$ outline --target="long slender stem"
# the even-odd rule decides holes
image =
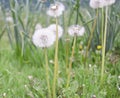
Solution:
[[[88,54],[88,52],[90,48],[91,43],[93,36],[96,25],[98,14],[98,10],[97,8],[96,17],[94,20],[93,26],[91,31],[90,38],[89,38],[87,47],[85,55],[84,63],[86,66],[86,61]]]
[[[68,87],[70,82],[70,77],[72,66],[73,59],[74,55],[75,47],[76,40],[76,36],[74,36],[74,39],[72,49],[71,59],[69,65],[69,70],[67,79],[67,83],[66,87]]]
[[[45,60],[46,64],[45,68],[46,72],[46,77],[48,90],[48,94],[49,98],[53,98],[51,96],[50,84],[49,79],[49,70],[48,61],[47,50],[48,49],[44,48],[45,56]]]
[[[66,50],[66,59],[65,57],[66,63],[66,72],[67,74],[68,63],[69,59],[68,61],[69,55],[69,42],[67,34],[66,37],[67,35],[66,40],[66,48],[65,46]]]
[[[101,85],[103,81],[104,70],[105,60],[105,53],[106,45],[106,41],[107,27],[107,21],[108,13],[108,9],[107,6],[105,12],[106,10],[105,14],[106,12],[105,19],[105,24],[104,37],[103,41],[102,54],[102,60],[101,73]]]
[[[104,22],[104,8],[102,8],[102,17],[101,30],[101,41],[103,47],[103,36],[104,28],[103,30]]]
[[[53,86],[53,98],[56,98],[56,86],[58,75],[58,25],[57,16],[56,19],[56,37],[55,50],[55,58],[54,69],[54,73]]]

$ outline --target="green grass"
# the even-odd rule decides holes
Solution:
[[[120,41],[119,36],[120,38],[119,22],[116,22],[116,17],[119,21],[119,17],[114,15],[114,22],[112,18],[108,20],[110,20],[111,24],[109,24],[108,30],[112,32],[111,34],[116,31],[117,36],[114,36],[115,40],[113,44],[112,50],[108,51],[105,57],[105,70],[103,78],[103,82],[102,86],[100,81],[101,75],[101,50],[97,50],[95,45],[101,44],[100,43],[97,37],[101,37],[95,33],[93,42],[92,46],[95,48],[90,48],[88,57],[86,60],[86,68],[84,62],[84,54],[86,49],[88,36],[89,36],[89,30],[92,24],[94,18],[94,14],[89,17],[90,12],[87,8],[85,14],[84,9],[80,9],[81,11],[80,15],[78,20],[79,24],[85,24],[86,29],[87,28],[85,36],[81,37],[82,38],[77,38],[76,42],[74,60],[73,62],[69,87],[66,88],[67,83],[66,60],[66,44],[65,39],[66,35],[59,40],[58,59],[59,67],[59,71],[58,84],[56,88],[57,98],[94,98],[93,95],[97,98],[120,98],[120,90],[117,88],[120,84],[120,79],[117,77],[120,76]],[[18,18],[16,27],[19,31],[15,33],[21,34],[20,37],[21,39],[22,33],[25,38],[24,48],[22,52],[16,49],[14,33],[14,24],[8,24],[8,28],[10,25],[10,29],[12,34],[12,38],[13,48],[11,48],[8,38],[7,33],[7,28],[0,40],[0,98],[48,98],[48,92],[46,80],[45,67],[45,62],[43,50],[35,47],[31,42],[31,37],[34,31],[35,24],[39,22],[45,27],[52,23],[56,20],[47,17],[45,13],[40,15],[39,11],[34,14],[31,12],[26,12],[29,10],[24,4],[24,8],[20,8],[20,6],[13,7],[14,10],[19,10],[14,18],[14,20],[16,16]],[[76,17],[72,12],[73,16],[70,20],[70,24],[68,23],[69,19],[68,17],[71,9],[64,13],[64,22],[61,16],[59,22],[65,26],[66,34],[67,32],[67,26],[76,22]],[[50,72],[49,74],[50,78],[51,92],[52,90],[54,71],[54,64],[49,62]],[[54,51],[55,45],[54,45],[48,49],[48,60],[54,60]],[[0,35],[5,24],[3,19],[2,12],[0,12],[0,26]],[[73,39],[70,37],[68,53],[68,57],[70,57],[72,48]],[[107,39],[108,43],[112,42],[111,41],[112,35],[109,35]],[[81,42],[83,42],[83,50],[78,49]],[[97,26],[96,31],[100,31],[100,27],[97,23]],[[111,16],[108,17],[113,17],[112,12],[119,10],[115,10],[111,11]],[[28,23],[24,21],[25,17],[28,21]],[[30,37],[28,40],[25,34]],[[97,22],[101,24],[101,19]],[[114,26],[111,29],[110,26]],[[116,25],[112,24],[116,23]]]
[[[106,72],[104,75],[104,82],[103,86],[100,86],[100,60],[99,56],[97,53],[96,56],[93,52],[91,59],[96,59],[97,56],[97,58],[98,59],[93,62],[90,58],[89,62],[92,66],[88,68],[88,70],[85,69],[84,66],[81,61],[82,58],[80,54],[76,57],[78,58],[75,63],[74,61],[73,63],[73,67],[72,74],[71,73],[72,78],[70,82],[70,85],[67,89],[66,86],[67,76],[65,70],[65,63],[63,59],[59,61],[60,66],[59,71],[60,69],[59,75],[57,92],[58,98],[89,98],[93,95],[95,95],[99,98],[119,98],[120,94],[119,89],[118,91],[117,85],[119,84],[120,80],[118,80],[118,76],[120,71],[119,65],[120,67],[120,61],[119,61],[115,64],[110,63],[107,59],[106,63],[106,67],[105,65]],[[35,63],[24,61],[22,63],[20,59],[16,57],[15,52],[15,51],[10,48],[9,45],[6,40],[6,39],[5,35],[2,39],[0,44],[3,46],[0,49],[0,97],[2,98],[3,93],[6,93],[6,98],[33,98],[32,95],[35,98],[47,98],[47,90],[44,69],[45,68],[40,65],[36,65],[39,63]],[[52,86],[53,78],[53,68],[52,64],[49,64],[51,68],[50,79],[51,84]],[[27,78],[32,75],[32,79]],[[6,44],[1,44],[4,42]],[[36,53],[35,55],[37,57],[38,57]],[[106,59],[108,58],[107,56]]]

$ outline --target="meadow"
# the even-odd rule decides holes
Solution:
[[[98,2],[96,6],[94,3],[89,3],[95,0],[36,0],[34,3],[33,0],[9,0],[7,9],[4,0],[1,0],[0,3],[0,98],[120,98],[120,11],[120,0],[110,0],[111,2],[114,1],[114,3],[108,3],[108,5],[106,0],[106,5]]]

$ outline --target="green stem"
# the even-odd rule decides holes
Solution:
[[[70,82],[70,77],[72,68],[72,64],[74,55],[75,47],[76,40],[76,36],[74,36],[73,46],[72,47],[72,52],[71,56],[70,60],[71,58],[69,65],[69,70],[67,79],[67,83],[66,87],[68,87]]]
[[[48,61],[47,50],[48,49],[44,48],[45,56],[45,60],[46,64],[45,68],[46,72],[46,78],[48,90],[48,94],[49,98],[53,98],[51,96],[50,84],[49,79],[49,70]]]
[[[106,45],[106,41],[107,27],[107,19],[108,15],[107,11],[108,13],[108,8],[106,6],[106,12],[105,19],[105,23],[104,36],[102,50],[102,60],[101,73],[101,85],[103,82],[104,71],[105,59],[105,53]]]
[[[55,50],[55,58],[54,69],[54,73],[53,86],[53,98],[56,98],[56,86],[58,75],[58,25],[57,16],[56,19],[56,37]]]
[[[69,44],[68,35],[66,38],[66,48],[65,46],[66,50],[66,72],[67,74],[68,63],[69,59],[68,61],[69,56],[68,58],[69,54]]]
[[[103,30],[104,22],[104,8],[102,8],[102,17],[101,30],[101,41],[103,47],[103,36],[104,28]]]
[[[84,63],[86,66],[86,60],[88,56],[88,52],[90,48],[91,43],[93,36],[96,25],[98,14],[98,10],[97,8],[96,17],[94,20],[93,26],[91,31],[90,38],[89,38],[87,47],[85,55]]]

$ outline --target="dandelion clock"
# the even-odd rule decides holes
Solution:
[[[33,35],[32,40],[35,46],[43,48],[48,47],[49,47],[54,44],[55,38],[55,37],[54,33],[50,30],[46,29],[39,29],[38,31],[37,29]]]

